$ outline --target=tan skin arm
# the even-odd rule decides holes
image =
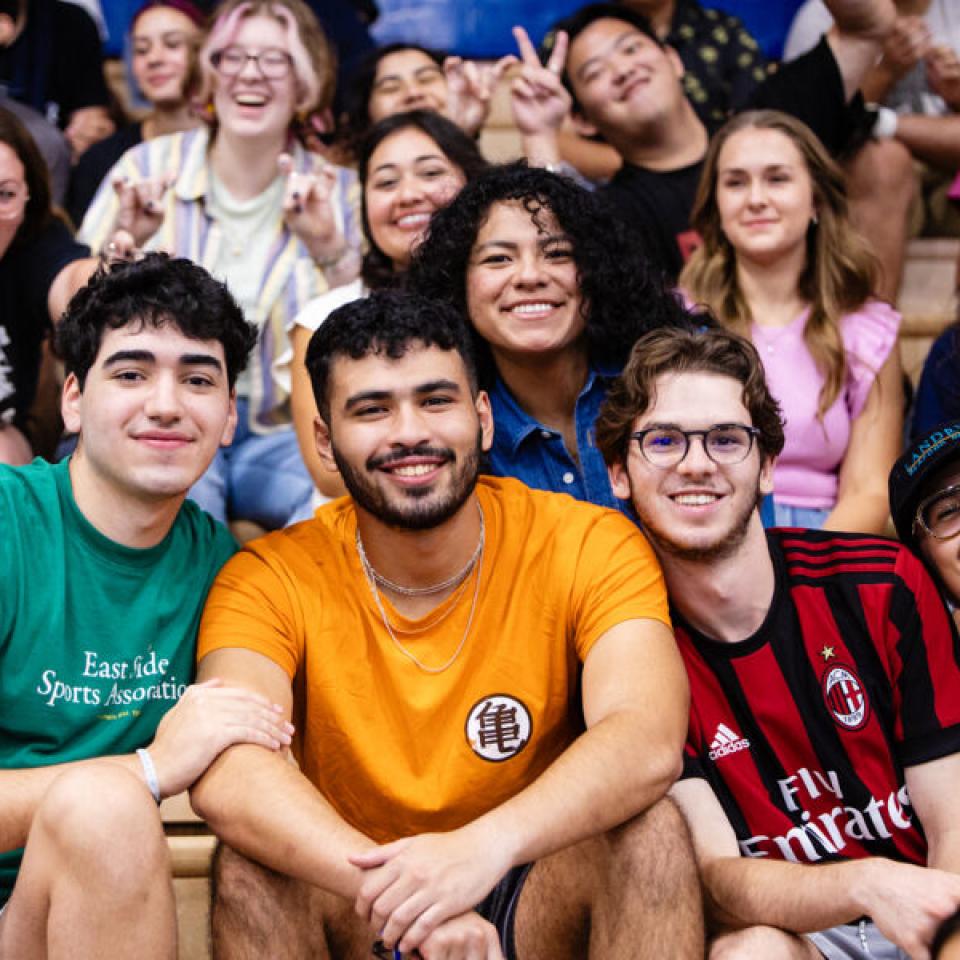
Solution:
[[[828,40],[843,79],[845,99],[849,100],[860,87],[868,73],[873,67],[882,50],[882,45],[893,29],[896,19],[896,11],[893,0],[824,0],[834,20],[834,26],[827,35]]]
[[[291,338],[294,356],[291,365],[291,408],[294,426],[303,460],[318,490],[326,496],[332,498],[344,495],[346,490],[339,473],[326,464],[318,455],[316,440],[316,421],[319,415],[310,378],[305,365],[306,353],[313,331],[299,325],[294,328]]]
[[[850,440],[840,471],[837,503],[824,523],[824,529],[880,534],[886,530],[889,514],[887,476],[900,451],[903,422],[903,384],[898,345],[896,344],[879,372],[863,409],[852,425]]]
[[[74,294],[85,285],[100,263],[99,259],[90,257],[76,260],[63,267],[54,280],[50,287],[47,300],[49,313],[52,323],[56,325]]]
[[[710,786],[702,779],[688,779],[676,784],[670,794],[683,813],[691,832],[704,887],[706,910],[714,928],[719,931],[765,925],[797,933],[810,932],[849,922],[865,915],[873,918],[883,934],[918,960],[928,960],[927,946],[941,920],[952,913],[960,898],[960,878],[949,872],[874,857],[840,863],[798,864],[769,858],[740,857],[734,832]]]

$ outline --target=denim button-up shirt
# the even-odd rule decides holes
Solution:
[[[627,512],[626,504],[613,495],[603,457],[595,444],[594,426],[610,382],[618,370],[591,370],[575,405],[575,425],[580,464],[576,462],[566,448],[562,434],[541,424],[522,409],[500,378],[489,392],[495,427],[493,445],[488,456],[493,475],[514,477],[534,488],[569,494],[578,499]]]

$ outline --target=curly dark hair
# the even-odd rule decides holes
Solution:
[[[567,177],[519,162],[493,167],[464,188],[451,204],[434,214],[426,236],[415,253],[407,277],[408,288],[429,297],[451,302],[467,317],[466,280],[471,251],[492,207],[499,202],[520,202],[538,226],[542,210],[551,212],[571,242],[586,316],[586,345],[591,364],[622,367],[634,342],[649,329],[686,322],[687,315],[678,298],[668,290],[660,273],[645,257],[643,237],[620,218],[601,197],[586,190]],[[489,387],[496,373],[489,347],[476,335],[482,386]]]
[[[405,355],[412,345],[456,351],[462,358],[472,390],[477,391],[476,364],[470,335],[462,316],[449,305],[399,290],[382,290],[334,310],[311,337],[306,356],[306,363],[320,415],[328,423],[330,418],[329,391],[330,370],[336,357],[359,359],[375,353],[396,360]]]
[[[432,139],[447,158],[462,171],[467,181],[474,179],[490,166],[479,151],[475,141],[465,134],[456,124],[433,111],[415,110],[386,117],[372,127],[362,142],[358,154],[358,174],[362,189],[361,209],[363,233],[368,242],[369,249],[363,260],[362,279],[368,288],[377,289],[396,284],[397,275],[392,262],[375,243],[370,231],[367,217],[366,188],[370,158],[379,145],[391,135],[405,129],[416,128]]]
[[[596,444],[608,465],[625,461],[634,421],[656,403],[656,380],[666,374],[708,373],[729,377],[743,385],[742,402],[750,414],[752,425],[759,430],[758,446],[763,457],[769,459],[777,457],[784,446],[783,421],[778,403],[768,389],[759,353],[750,341],[709,321],[709,314],[695,319],[707,319],[709,324],[698,328],[693,322],[682,328],[654,330],[636,342],[623,373],[614,382],[603,404],[595,426]]]
[[[72,298],[55,333],[57,352],[63,357],[66,374],[75,373],[82,390],[88,373],[96,361],[106,329],[118,329],[132,324],[159,327],[170,324],[190,339],[216,341],[223,346],[229,385],[233,386],[239,373],[246,367],[248,356],[257,339],[256,329],[246,321],[240,308],[224,284],[214,279],[206,270],[187,259],[171,257],[162,253],[149,253],[139,261],[114,265],[109,269],[101,268]]]
[[[355,154],[371,127],[369,104],[379,64],[387,56],[405,50],[415,50],[421,52],[442,68],[445,57],[445,53],[413,43],[394,42],[375,49],[361,60],[346,85],[344,96],[344,108],[338,122],[338,138],[349,154]]]

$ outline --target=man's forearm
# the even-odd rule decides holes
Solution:
[[[514,865],[532,862],[623,823],[647,809],[664,796],[680,772],[682,743],[665,742],[659,747],[652,746],[639,749],[637,744],[648,742],[642,731],[646,724],[627,712],[613,714],[586,731],[535,781],[508,801],[481,817],[468,828],[487,830],[510,850]]]
[[[226,750],[191,789],[191,801],[197,813],[207,821],[218,837],[239,852],[277,871],[308,882],[350,900],[356,898],[362,872],[348,862],[348,855],[359,853],[373,846],[372,841],[346,823],[296,767],[280,755],[255,746],[239,745]]]
[[[960,166],[960,115],[930,116],[915,114],[899,115],[895,137],[918,158],[953,169]]]
[[[721,929],[737,929],[759,925],[767,925],[797,933],[812,932],[855,920],[866,913],[861,897],[865,860],[817,865],[791,863],[766,858],[722,857],[701,864],[706,910],[711,923]]]
[[[845,99],[850,100],[862,84],[881,54],[883,41],[893,27],[896,15],[893,0],[824,0],[834,18],[834,25],[827,37],[843,81]]]

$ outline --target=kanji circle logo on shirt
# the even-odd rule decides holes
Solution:
[[[472,750],[482,759],[492,762],[502,762],[519,754],[529,742],[532,726],[530,713],[521,701],[505,694],[492,694],[480,700],[470,709],[465,726],[465,736]]]
[[[842,665],[835,665],[825,672],[822,679],[822,688],[826,704],[838,724],[849,730],[858,730],[864,726],[869,716],[869,703],[864,689],[859,679],[850,668]]]

